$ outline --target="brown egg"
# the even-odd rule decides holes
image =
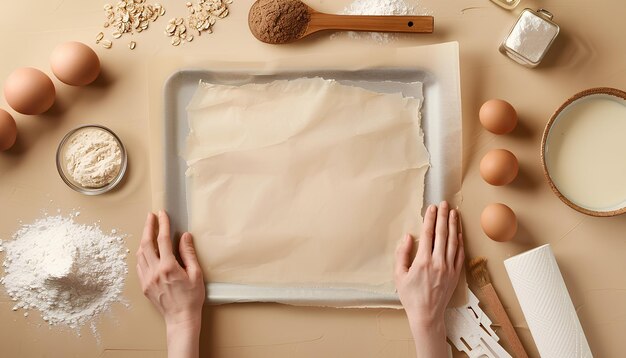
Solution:
[[[56,47],[51,56],[50,62],[52,71],[57,78],[64,83],[74,86],[84,86],[93,82],[100,75],[100,62],[96,53],[88,46],[79,42],[66,42]]]
[[[517,232],[517,221],[515,213],[506,205],[498,203],[494,203],[487,206],[482,212],[480,222],[481,222],[481,226],[485,234],[494,241],[503,242],[512,240]]]
[[[17,112],[28,115],[35,115],[43,113],[50,109],[54,103],[56,94],[54,84],[46,74],[39,70],[34,68],[24,67],[16,70],[6,79],[4,87],[4,93],[7,103]]]
[[[493,133],[500,135],[510,133],[516,127],[518,118],[515,110],[511,104],[503,100],[497,99],[491,99],[484,103],[480,109],[479,116],[480,121],[484,128]]]
[[[505,185],[510,183],[517,177],[519,170],[519,166],[517,158],[512,153],[507,150],[501,149],[494,149],[485,154],[480,163],[480,173],[482,178],[488,183],[492,185],[499,186]]]
[[[12,116],[7,112],[1,109],[0,110],[0,151],[4,151],[10,149],[14,144],[16,140],[17,136],[17,128],[16,123]]]

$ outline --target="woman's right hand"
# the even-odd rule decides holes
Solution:
[[[191,234],[183,233],[179,245],[179,251],[184,267],[179,264],[174,255],[170,233],[170,225],[168,216],[164,211],[160,211],[157,218],[152,212],[147,217],[142,238],[137,254],[137,271],[144,295],[148,298],[163,317],[167,326],[168,349],[169,357],[197,357],[202,317],[202,309],[205,298],[205,287],[202,271],[198,262]]]

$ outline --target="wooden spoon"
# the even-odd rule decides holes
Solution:
[[[434,28],[434,18],[430,16],[373,16],[351,15],[336,15],[319,12],[298,0],[257,0],[252,6],[249,13],[249,24],[251,31],[256,38],[265,43],[276,44],[289,43],[303,38],[318,31],[327,30],[362,31],[415,33],[432,33]]]

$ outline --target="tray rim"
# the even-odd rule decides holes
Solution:
[[[211,304],[220,304],[240,302],[276,302],[296,305],[309,304],[338,307],[401,307],[397,294],[381,294],[359,289],[322,289],[326,292],[332,294],[322,297],[318,295],[319,289],[312,287],[279,287],[267,285],[246,285],[210,282],[207,286],[207,301]],[[221,69],[187,68],[179,69],[169,75],[164,85],[162,94],[165,104],[163,109],[164,115],[163,120],[166,126],[172,106],[168,105],[168,94],[177,79],[183,76],[191,74],[214,74],[223,75],[234,74],[249,78],[261,76],[290,75],[300,75],[296,77],[308,77],[315,76],[327,78],[319,74],[328,73],[369,73],[378,71],[385,72],[419,72],[432,76],[430,80],[437,76],[436,71],[417,65],[413,67],[403,66],[377,66],[353,70],[342,68],[307,69],[263,70],[249,68],[233,69]],[[454,88],[448,89],[453,91],[454,102],[446,101],[448,105],[454,105],[453,112],[458,121],[462,122],[461,112],[460,75],[458,49],[458,43],[448,43],[443,45],[454,45],[455,56],[454,60],[455,68],[447,68],[454,71]],[[428,92],[431,87],[427,81],[423,81],[423,94],[424,98],[422,112],[429,102]],[[232,293],[243,291],[251,295],[247,297],[236,296]],[[166,209],[170,206],[169,200],[166,195],[165,202]],[[161,136],[166,136],[167,129]],[[166,159],[166,176],[168,164]],[[180,227],[178,224],[171,227]],[[166,138],[161,138],[164,143]]]

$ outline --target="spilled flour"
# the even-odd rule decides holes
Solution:
[[[5,275],[0,280],[11,298],[15,302],[14,311],[21,309],[25,310],[24,316],[28,316],[28,310],[39,310],[44,321],[51,325],[64,325],[74,328],[79,328],[90,321],[95,335],[97,335],[93,318],[109,309],[113,303],[120,301],[126,275],[128,271],[126,263],[126,250],[123,237],[115,234],[107,235],[96,225],[89,225],[76,224],[73,214],[68,217],[58,216],[45,216],[31,224],[23,226],[15,233],[10,241],[0,242],[0,251],[5,251],[5,260],[3,264]]]
[[[355,0],[351,3],[339,14],[352,15],[431,15],[432,12],[422,8],[418,4],[416,0]],[[348,32],[349,37],[355,39],[370,39],[378,43],[387,43],[396,39],[398,35],[394,33],[364,32]]]

